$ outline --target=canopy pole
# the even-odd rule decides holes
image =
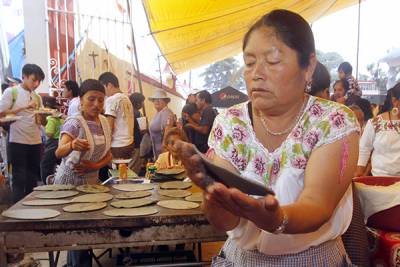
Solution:
[[[160,55],[157,56],[158,64],[159,72],[159,76],[161,87],[161,88],[163,87],[162,78],[162,73],[160,59]]]
[[[143,95],[143,92],[141,78],[140,70],[137,53],[135,41],[133,24],[132,19],[132,12],[130,4],[130,0],[127,0],[127,2],[128,16],[131,30],[132,46],[134,52],[135,58],[136,68],[136,72],[139,88],[140,93]],[[143,115],[146,116],[145,106],[143,104]]]
[[[359,54],[360,36],[360,24],[361,6],[361,0],[359,0],[358,7],[358,24],[357,41],[357,46],[356,63],[356,80],[358,80],[359,72]]]

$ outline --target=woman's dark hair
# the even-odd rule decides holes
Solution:
[[[73,98],[74,97],[80,96],[79,95],[79,86],[77,82],[72,80],[67,80],[64,84],[64,86],[68,89],[66,90],[72,91]]]
[[[324,65],[318,61],[312,77],[311,89],[310,94],[312,95],[316,95],[317,93],[326,89],[329,89],[330,85],[330,75],[328,71]]]
[[[92,91],[98,91],[104,94],[105,94],[105,89],[103,85],[97,80],[93,79],[86,79],[81,85],[79,95],[80,97],[84,96],[87,92]]]
[[[115,88],[119,88],[119,82],[117,77],[111,72],[105,72],[100,75],[98,80],[105,86],[109,83],[111,83]]]
[[[393,97],[399,100],[400,98],[400,83],[397,83],[392,89],[391,97]]]
[[[392,108],[392,94],[393,88],[392,88],[388,90],[387,93],[385,100],[383,104],[379,109],[378,115],[379,114],[390,111]]]
[[[337,83],[341,83],[345,91],[346,94],[350,88],[349,82],[345,79],[339,79],[341,80],[336,80],[334,84],[333,83],[333,88],[335,87]]]
[[[31,75],[34,75],[37,80],[43,81],[45,77],[45,75],[43,71],[38,65],[34,64],[25,64],[22,69],[22,75],[27,77]]]
[[[190,116],[191,116],[195,113],[199,111],[198,110],[196,104],[190,103],[188,104],[187,104],[183,107],[182,112],[182,113],[186,113]]]
[[[338,71],[342,71],[347,75],[352,74],[352,67],[350,63],[348,62],[343,62],[339,65],[338,70]]]
[[[200,92],[196,94],[199,98],[205,100],[206,103],[211,104],[212,102],[212,98],[211,94],[207,91],[205,90],[204,90],[200,91]]]
[[[364,120],[367,121],[373,117],[373,114],[370,101],[366,99],[359,97],[354,101],[353,105],[354,104],[357,105],[362,111],[364,114]]]
[[[244,38],[242,49],[244,51],[252,32],[263,27],[270,27],[274,28],[278,38],[286,45],[296,51],[300,67],[305,68],[310,64],[310,55],[315,53],[315,46],[313,34],[308,22],[299,15],[291,11],[278,9],[279,10],[274,10],[268,13],[261,18],[249,29]]]
[[[130,100],[134,108],[138,109],[145,100],[145,98],[142,94],[135,92],[136,93],[132,93],[129,97]]]

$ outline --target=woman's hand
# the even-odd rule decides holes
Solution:
[[[80,163],[75,165],[73,171],[79,175],[83,175],[86,173],[94,171],[99,169],[99,168],[96,162],[85,160],[81,160]]]
[[[85,139],[75,138],[72,142],[71,149],[77,151],[86,151],[90,149],[89,144],[87,140]]]
[[[208,187],[206,192],[205,197],[210,203],[214,203],[219,206],[240,218],[244,218],[256,224],[258,228],[272,232],[276,230],[283,220],[283,212],[276,198],[272,195],[268,195],[262,198],[256,199],[246,194],[235,188],[228,188],[224,185],[220,183],[214,183]]]

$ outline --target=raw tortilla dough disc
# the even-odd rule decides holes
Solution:
[[[92,194],[85,194],[74,198],[70,201],[77,203],[77,202],[82,203],[88,203],[105,202],[111,200],[113,197],[113,195],[108,193],[94,193]]]
[[[133,192],[126,192],[115,195],[115,198],[120,199],[133,199],[146,197],[151,195],[152,193],[148,191],[137,191]]]
[[[203,200],[203,193],[201,192],[196,192],[191,195],[186,197],[185,200],[187,201],[198,202],[202,202]]]
[[[154,200],[150,199],[138,198],[140,199],[134,199],[117,201],[109,203],[112,204],[110,205],[116,208],[134,208],[138,207],[145,206],[152,204],[155,202]]]
[[[52,192],[47,192],[35,195],[36,198],[43,199],[58,199],[65,198],[77,195],[80,192],[74,191],[50,191]]]
[[[103,214],[107,216],[116,217],[129,217],[140,216],[151,215],[157,213],[158,213],[158,209],[153,206],[149,207],[132,208],[126,209],[112,209],[104,211]]]
[[[77,190],[82,192],[89,193],[105,193],[110,191],[111,190],[107,187],[102,185],[86,184],[85,185],[81,185],[76,187]]]
[[[153,189],[154,186],[151,184],[115,184],[117,185],[113,185],[113,189],[114,188],[121,191],[135,192],[136,191],[144,191]]]
[[[165,208],[172,209],[184,210],[187,209],[194,209],[199,207],[200,205],[197,203],[181,200],[163,200],[161,201],[160,201],[156,204],[158,205]]]
[[[170,197],[180,198],[190,196],[192,193],[190,191],[177,189],[178,190],[163,190],[161,189],[158,191],[159,195]]]
[[[22,202],[22,205],[29,206],[43,206],[58,205],[67,204],[71,202],[70,200],[56,199],[34,199],[36,200],[31,200]]]
[[[184,170],[186,169],[178,168],[172,168],[170,169],[165,169],[157,170],[156,173],[166,175],[175,175],[180,174],[186,171]]]
[[[99,210],[105,208],[107,205],[107,203],[102,202],[98,202],[96,203],[80,203],[66,206],[62,209],[66,212],[82,212]]]
[[[51,185],[44,185],[38,186],[34,188],[33,189],[33,190],[38,191],[53,191],[66,190],[70,190],[76,187],[74,185],[58,184],[53,184]]]
[[[171,181],[169,182],[165,182],[160,184],[160,188],[165,189],[186,189],[191,187],[192,185],[193,184],[189,182],[175,181]]]
[[[45,219],[52,218],[56,217],[60,215],[60,212],[50,209],[14,209],[12,210],[7,210],[2,213],[3,216],[10,218],[16,219],[35,220]]]

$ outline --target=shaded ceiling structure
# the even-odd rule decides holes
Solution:
[[[261,16],[274,9],[287,9],[301,14],[308,22],[312,23],[322,17],[352,5],[359,4],[359,0],[262,0],[241,0],[227,1],[205,0],[142,0],[149,24],[150,30],[162,53],[176,74],[182,73],[187,71],[240,53],[243,36],[251,25]]]

